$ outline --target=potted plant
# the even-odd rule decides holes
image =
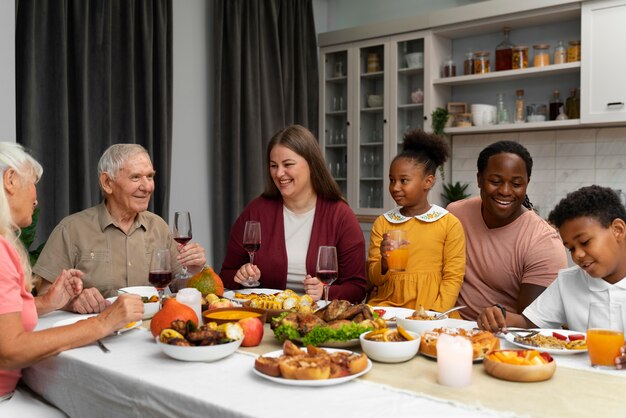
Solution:
[[[446,203],[446,205],[450,203],[455,201],[464,199],[470,196],[470,195],[466,193],[466,190],[469,185],[466,183],[461,184],[458,180],[456,183],[443,183],[443,188],[444,192],[440,194]]]
[[[30,248],[35,239],[36,233],[36,228],[38,221],[39,212],[40,208],[36,207],[33,213],[32,219],[32,223],[28,227],[22,228],[19,237],[22,243],[28,252],[31,265],[34,266],[45,244],[45,241],[36,248],[31,250]]]

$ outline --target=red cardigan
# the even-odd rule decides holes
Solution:
[[[344,201],[330,201],[318,197],[306,261],[306,272],[314,277],[316,273],[317,254],[319,245],[328,245],[337,247],[339,269],[338,278],[329,288],[329,299],[344,299],[356,303],[362,302],[366,295],[365,262],[366,264],[364,235],[351,208]],[[235,273],[241,266],[249,261],[248,253],[243,249],[242,240],[245,223],[249,220],[258,220],[261,224],[262,244],[260,250],[256,252],[254,260],[261,272],[261,286],[265,288],[285,289],[287,280],[287,255],[284,236],[283,203],[282,199],[273,199],[258,197],[249,204],[235,222],[231,230],[227,251],[220,274],[226,288],[239,289],[241,286],[233,280]]]

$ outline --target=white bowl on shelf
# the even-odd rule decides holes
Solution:
[[[496,106],[484,104],[472,104],[470,108],[471,113],[472,117],[472,122],[474,126],[478,126],[491,125],[495,124],[496,120]]]
[[[423,68],[423,58],[424,56],[422,52],[417,52],[413,53],[409,53],[405,55],[405,56],[407,63],[408,68]]]
[[[376,95],[372,94],[367,96],[367,103],[369,107],[382,107],[383,105],[383,96],[381,95]]]

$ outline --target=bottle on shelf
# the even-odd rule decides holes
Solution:
[[[464,65],[464,75],[469,75],[474,74],[474,55],[472,51],[470,50],[465,54]]]
[[[574,88],[570,90],[570,96],[566,100],[565,110],[567,115],[569,119],[580,119],[580,100],[577,94],[578,90]]]
[[[553,63],[556,64],[563,64],[567,62],[567,53],[566,49],[562,40],[560,40],[554,50],[553,58],[554,56]]]
[[[495,57],[495,70],[498,71],[508,70],[512,69],[512,59],[513,49],[514,45],[509,41],[510,27],[504,27],[503,30],[504,38],[502,42],[496,46]]]
[[[563,102],[560,98],[560,93],[558,90],[554,90],[553,93],[553,97],[549,105],[549,120],[556,120],[558,115],[559,115],[559,109],[563,106]]]
[[[523,123],[526,121],[525,116],[525,109],[524,90],[519,88],[516,92],[515,110],[515,114],[514,123]]]
[[[496,124],[506,124],[510,123],[509,112],[505,104],[505,97],[504,93],[498,93],[497,98],[497,119]]]
[[[443,77],[452,77],[456,76],[456,67],[455,63],[450,56],[443,62]]]

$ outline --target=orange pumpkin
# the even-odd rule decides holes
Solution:
[[[221,297],[224,293],[224,286],[222,281],[218,274],[216,274],[212,268],[206,265],[202,270],[189,279],[187,283],[187,287],[197,288],[203,296],[205,296],[211,293]]]
[[[159,335],[163,329],[171,328],[171,323],[176,320],[181,320],[186,321],[190,320],[194,321],[197,325],[199,320],[194,310],[188,306],[179,302],[174,298],[165,299],[164,305],[160,311],[156,313],[151,320],[150,327],[152,333],[155,337]]]

